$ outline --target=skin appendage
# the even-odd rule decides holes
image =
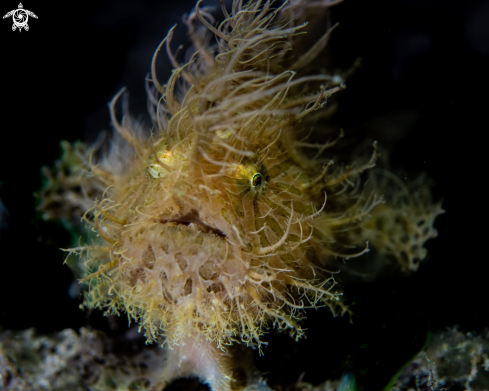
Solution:
[[[378,154],[375,142],[365,157],[353,155],[349,162],[333,153],[335,145],[342,142],[343,132],[320,145],[306,139],[311,128],[333,114],[327,102],[332,95],[344,88],[342,75],[328,75],[318,60],[335,26],[312,45],[305,38],[308,18],[319,12],[324,14],[334,2],[311,2],[310,7],[293,0],[273,10],[269,1],[252,0],[247,4],[234,0],[230,14],[223,6],[224,22],[215,25],[210,14],[198,4],[186,20],[193,51],[187,63],[181,64],[171,51],[172,29],[157,49],[152,62],[152,87],[148,87],[154,125],[150,137],[127,115],[120,121],[115,112],[122,90],[110,104],[114,135],[108,155],[95,161],[88,148],[65,146],[66,157],[75,153],[79,163],[71,165],[65,176],[46,175],[65,184],[57,199],[63,199],[71,215],[75,204],[94,237],[92,243],[68,250],[76,257],[76,269],[83,274],[80,282],[88,285],[83,306],[102,309],[108,314],[126,314],[138,323],[150,342],[163,337],[170,356],[161,376],[163,386],[178,376],[197,375],[215,391],[246,388],[246,381],[237,380],[236,343],[260,349],[264,333],[270,328],[288,332],[296,339],[303,335],[302,321],[304,309],[326,306],[341,313],[347,311],[332,275],[339,260],[360,256],[373,246],[413,270],[413,258],[424,258],[423,242],[437,234],[432,225],[442,206],[424,200],[418,214],[416,195],[408,189],[402,205],[390,202],[382,182],[372,174]],[[164,85],[157,79],[156,57],[164,46],[175,70]],[[422,220],[422,232],[405,247],[400,232],[413,232]],[[48,185],[43,192],[41,209],[47,211],[54,194]],[[88,191],[77,197],[70,189],[80,187]],[[394,211],[403,218],[399,224],[389,217]],[[214,35],[218,44],[210,44]]]

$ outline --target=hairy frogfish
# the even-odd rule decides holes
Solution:
[[[234,0],[230,11],[223,5],[224,20],[217,24],[208,10],[198,5],[184,20],[192,44],[183,63],[171,52],[172,28],[154,54],[148,91],[153,127],[147,129],[127,115],[117,120],[116,107],[122,90],[110,104],[114,133],[107,152],[96,156],[84,144],[64,145],[67,168],[58,167],[57,175],[47,170],[48,184],[42,194],[41,208],[48,216],[82,216],[87,242],[69,250],[81,282],[87,284],[83,306],[102,309],[109,314],[125,313],[138,323],[149,341],[163,341],[170,356],[160,378],[163,386],[178,376],[197,375],[215,391],[245,388],[249,382],[239,369],[239,345],[260,349],[263,336],[270,329],[289,332],[295,339],[303,336],[304,309],[324,306],[341,313],[347,310],[335,280],[337,265],[347,258],[362,256],[371,249],[409,271],[425,256],[424,241],[437,235],[432,222],[442,211],[440,203],[433,203],[423,183],[406,186],[392,174],[375,174],[378,151],[376,143],[362,144],[362,148],[340,147],[347,138],[342,130],[323,132],[334,110],[333,95],[344,88],[346,74],[330,74],[323,52],[334,28],[325,22],[330,7],[339,1],[319,0],[291,0],[273,8],[271,2]],[[165,47],[174,69],[166,84],[158,80],[156,65],[157,54]],[[311,41],[308,29],[322,30],[319,39]],[[61,182],[55,193],[48,183]]]

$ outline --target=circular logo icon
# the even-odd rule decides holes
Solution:
[[[24,27],[27,23],[28,19],[28,15],[25,9],[18,9],[14,11],[13,17],[13,21],[15,25],[19,28],[20,28]]]

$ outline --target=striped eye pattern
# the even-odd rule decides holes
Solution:
[[[262,183],[262,175],[260,173],[256,173],[252,178],[251,180],[251,184],[253,188],[259,187]]]

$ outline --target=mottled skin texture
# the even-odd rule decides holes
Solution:
[[[163,87],[157,80],[154,58],[152,69],[153,88],[150,95],[155,126],[149,138],[136,131],[127,117],[119,124],[115,114],[116,96],[110,107],[116,134],[110,154],[97,165],[91,163],[91,183],[102,184],[105,189],[84,216],[98,237],[94,244],[75,249],[87,271],[82,281],[90,285],[84,305],[106,310],[110,313],[126,312],[140,324],[150,341],[163,334],[174,358],[161,374],[165,381],[184,375],[198,375],[215,390],[238,388],[235,367],[230,345],[240,343],[260,348],[262,334],[269,328],[288,331],[297,338],[303,334],[300,323],[303,308],[325,306],[345,311],[331,274],[335,260],[360,255],[368,249],[367,240],[389,241],[389,233],[375,235],[375,226],[367,224],[383,201],[382,191],[373,180],[366,186],[365,171],[373,167],[376,160],[376,144],[366,158],[354,157],[346,166],[323,156],[344,134],[321,145],[308,143],[305,137],[310,127],[328,113],[326,99],[343,87],[341,76],[329,74],[312,65],[330,37],[330,30],[313,45],[296,44],[306,30],[303,22],[309,8],[295,1],[277,10],[270,10],[270,4],[253,1],[245,5],[235,2],[230,16],[215,28],[208,13],[198,8],[186,19],[195,53],[187,64],[179,64],[170,51],[172,30],[163,42],[175,68],[169,81]],[[204,29],[210,29],[219,42],[210,46],[210,36]],[[330,4],[324,2],[313,5],[326,11]],[[426,208],[430,227],[435,214]],[[389,207],[386,203],[381,212],[388,215]]]

